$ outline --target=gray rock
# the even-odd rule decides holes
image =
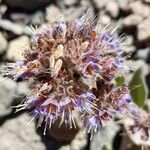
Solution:
[[[65,8],[66,5],[69,6],[76,4],[77,4],[79,0],[63,0],[59,1],[61,0],[56,0],[57,5],[61,8]]]
[[[150,3],[150,0],[143,0],[144,2],[149,3]]]
[[[78,3],[78,0],[64,0],[65,5],[66,5],[70,6]]]
[[[31,24],[35,25],[39,25],[44,22],[45,18],[44,16],[46,15],[41,11],[38,11],[36,12],[32,15],[31,16]]]
[[[31,124],[26,124],[32,119],[26,114],[24,114],[16,118],[12,119],[9,120],[4,123],[0,128],[0,138],[1,136],[0,145],[0,149],[3,150],[45,150],[46,148],[42,142],[41,141],[41,137],[38,135],[37,134],[35,130],[35,123],[33,122],[29,123]]]
[[[137,52],[136,56],[138,56],[136,57],[140,59],[147,60],[148,59],[150,52],[150,47],[143,49],[139,49]]]
[[[70,145],[65,145],[67,146],[63,146],[58,149],[59,150],[71,150],[70,147]]]
[[[105,14],[99,14],[98,21],[100,24],[100,26],[99,27],[103,28],[111,22],[111,20],[110,16],[109,16]]]
[[[118,2],[116,2],[112,0],[108,2],[105,9],[107,10],[105,11],[109,13],[111,17],[116,18],[118,16],[119,12],[119,7],[117,3]]]
[[[4,19],[0,19],[0,27],[5,30],[7,30],[17,35],[19,35],[23,34],[24,30],[24,25],[19,24],[11,22],[11,21]]]
[[[131,60],[127,60],[127,65],[131,70],[135,71],[141,67],[143,68],[144,76],[148,75],[150,71],[150,67],[147,63],[140,59],[135,61]],[[127,79],[130,81],[130,78]]]
[[[132,53],[136,50],[134,45],[133,44],[134,41],[133,36],[126,36],[125,40],[122,45],[125,52],[128,53]]]
[[[139,24],[137,28],[138,30],[137,38],[140,42],[145,41],[150,41],[150,28],[149,30],[150,24],[150,17],[146,19]]]
[[[26,36],[19,36],[21,37],[15,39],[11,41],[10,41],[6,55],[6,57],[7,59],[13,61],[11,60],[15,61],[20,60],[23,58],[22,54],[25,49],[29,49],[30,47],[30,41],[28,37]]]
[[[21,8],[27,10],[31,10],[41,6],[44,5],[49,4],[47,3],[51,2],[51,0],[2,0],[11,7],[15,8],[18,7],[16,8]]]
[[[126,27],[130,27],[138,25],[142,20],[142,17],[138,15],[134,14],[132,14],[128,16],[123,19],[123,25]]]
[[[147,5],[143,3],[141,2],[143,1],[133,1],[133,2],[129,4],[129,9],[134,13],[138,15],[144,17],[142,18],[149,17],[150,13],[150,7]]]
[[[100,9],[106,6],[108,2],[108,0],[93,0],[94,3],[96,7]]]
[[[128,9],[129,0],[117,0],[117,2],[119,6],[122,10],[127,11]]]
[[[71,142],[70,146],[70,150],[80,150],[84,149],[87,144],[87,134],[82,130],[80,131],[79,132],[76,136],[74,140]]]
[[[63,14],[59,8],[53,5],[49,5],[46,10],[46,19],[50,22],[57,21],[55,20],[60,20],[60,19],[64,21],[65,20],[66,20]]]
[[[63,9],[63,13],[67,21],[71,21],[75,19],[75,18],[79,18],[80,17],[84,14],[86,13],[86,17],[89,18],[87,17],[92,18],[94,18],[94,12],[93,8],[90,3],[90,2],[86,0],[82,0],[81,3],[81,5],[77,7],[71,7],[68,9]]]
[[[3,52],[4,53],[7,48],[7,41],[1,32],[0,33],[0,56]]]
[[[21,96],[26,95],[30,92],[30,91],[28,87],[30,86],[25,82],[22,82],[18,84],[14,81],[10,79],[7,78],[7,79],[1,76],[0,77],[0,116],[2,116],[7,114],[11,112],[11,107],[12,103],[18,105],[22,101],[23,97]],[[2,69],[2,65],[0,69],[1,71]]]
[[[8,114],[11,110],[10,106],[14,99],[14,97],[13,97],[16,93],[17,84],[13,81],[10,79],[5,80],[1,75],[0,78],[0,82],[1,80],[0,87],[0,116]]]
[[[17,90],[16,91],[17,95],[27,95],[30,91],[29,86],[29,82],[27,83],[28,82],[23,82],[17,85]]]
[[[6,11],[7,10],[7,6],[6,5],[2,5],[2,3],[0,6],[0,19]],[[1,1],[0,2],[1,3]]]

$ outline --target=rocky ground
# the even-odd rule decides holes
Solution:
[[[96,15],[100,23],[102,28],[111,22],[112,27],[118,26],[117,32],[120,36],[123,32],[126,36],[124,47],[125,47],[125,55],[131,54],[129,61],[134,63],[133,67],[134,69],[140,66],[144,67],[144,73],[146,82],[150,90],[150,18],[150,0],[28,0],[0,0],[0,67],[6,65],[6,62],[12,62],[21,59],[21,50],[30,46],[29,44],[31,33],[28,27],[32,25],[37,26],[46,21],[61,17],[67,21],[70,21],[77,17],[80,17],[85,11],[89,10],[91,15],[94,17]],[[77,134],[73,141],[69,143],[65,142],[59,142],[48,135],[44,136],[42,133],[41,129],[36,130],[36,124],[33,120],[31,123],[27,124],[31,119],[27,112],[15,113],[11,107],[21,102],[29,91],[29,86],[26,82],[17,84],[17,83],[11,80],[6,80],[0,84],[0,150],[48,150],[52,149],[67,150],[76,150],[89,149],[89,141],[88,136],[81,132]],[[0,75],[0,82],[5,78],[1,75]]]

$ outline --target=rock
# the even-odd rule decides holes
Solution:
[[[148,64],[142,60],[141,61],[140,59],[135,61],[131,60],[127,60],[127,66],[133,71],[135,71],[141,67],[143,68],[144,76],[148,75],[150,71],[150,68]],[[129,79],[128,79],[129,81],[131,80]]]
[[[55,5],[51,5],[47,7],[46,12],[46,19],[51,22],[58,20],[62,19],[61,20],[63,21],[66,20],[64,16],[58,7],[54,6]]]
[[[143,49],[139,49],[137,52],[136,57],[140,59],[147,60],[148,60],[148,59],[150,52],[150,47]]]
[[[98,21],[100,25],[100,26],[98,27],[103,28],[111,22],[111,19],[108,15],[104,14],[99,14]]]
[[[30,91],[28,87],[28,84],[25,82],[20,83],[18,84],[14,81],[10,79],[7,79],[1,76],[0,77],[0,116],[6,115],[7,114],[11,112],[11,106],[12,104],[19,105],[23,98],[22,96],[24,95],[27,95]],[[0,69],[1,71],[2,69],[2,65]]]
[[[9,31],[17,35],[19,35],[23,34],[24,30],[24,25],[19,24],[11,22],[11,21],[4,19],[0,19],[0,27],[5,30]]]
[[[107,4],[105,9],[106,11],[111,17],[116,18],[118,16],[119,12],[119,8],[117,2],[113,1],[109,1]]]
[[[17,95],[27,95],[30,91],[29,87],[27,82],[21,82],[21,83],[17,85],[17,92],[16,90]]]
[[[65,5],[69,6],[74,5],[78,3],[78,0],[64,0]]]
[[[126,53],[133,53],[135,50],[136,49],[134,45],[133,47],[133,43],[134,41],[133,36],[127,36],[126,35],[125,40],[122,45],[125,52]]]
[[[107,123],[105,128],[104,126],[100,131],[96,132],[98,133],[93,133],[93,135],[92,139],[90,143],[90,150],[112,150],[113,148],[113,144],[114,138],[120,129],[120,128],[117,123],[111,120],[108,125]]]
[[[63,146],[57,150],[71,150],[70,147],[70,145],[66,145],[68,146]]]
[[[0,144],[1,150],[44,150],[46,149],[45,145],[41,142],[41,137],[38,135],[37,134],[35,130],[35,123],[33,122],[29,123],[31,124],[26,124],[32,119],[26,114],[24,114],[16,118],[12,119],[9,120],[4,123],[0,128],[0,138],[1,136]]]
[[[87,144],[87,134],[83,132],[85,131],[82,130],[80,131],[79,132],[76,136],[74,140],[71,142],[70,146],[70,150],[80,150],[84,149]]]
[[[7,10],[7,6],[6,5],[2,5],[2,3],[0,6],[0,20],[3,15]],[[1,3],[1,1],[0,2]]]
[[[85,14],[87,10],[87,9],[86,5],[82,5],[84,6],[74,7],[72,7],[67,10],[64,9],[63,11],[65,18],[67,21],[71,21],[75,19],[76,18],[78,18],[82,16],[84,12]],[[86,17],[92,17],[93,15],[93,10],[90,6],[89,11],[90,12],[89,15]]]
[[[150,0],[143,0],[144,2],[149,4],[150,2]]]
[[[6,115],[7,114],[11,112],[11,108],[10,107],[14,99],[14,97],[13,97],[16,93],[17,84],[13,81],[10,79],[5,80],[1,75],[0,78],[0,82],[1,80],[0,87],[0,116]]]
[[[36,25],[41,25],[41,23],[43,23],[45,19],[44,15],[45,17],[45,15],[42,11],[39,11],[35,12],[35,13],[31,15],[31,24]]]
[[[138,25],[142,20],[142,17],[138,15],[134,14],[132,14],[128,16],[123,19],[123,25],[126,27],[130,27]]]
[[[59,1],[61,0],[56,0],[56,2],[57,6],[58,6],[63,9],[64,8],[67,6],[71,7],[69,6],[73,5],[78,4],[79,1],[77,0],[63,0]]]
[[[16,8],[20,8],[25,10],[29,10],[29,11],[40,7],[44,5],[44,6],[50,3],[52,1],[50,0],[3,0],[5,3],[9,5],[9,7]]]
[[[138,15],[144,17],[142,18],[149,17],[150,13],[150,7],[149,6],[145,4],[140,1],[133,1],[133,2],[129,4],[129,9],[134,13]]]
[[[138,30],[137,37],[138,41],[142,42],[145,41],[150,41],[150,28],[149,30],[150,24],[150,18],[148,18],[146,19],[139,24],[137,28]]]
[[[129,9],[128,6],[130,0],[122,0],[124,1],[120,0],[117,0],[118,5],[122,10],[127,11]]]
[[[7,48],[7,41],[1,32],[0,33],[0,55],[4,53]]]
[[[69,22],[75,19],[76,18],[80,18],[83,14],[87,13],[87,17],[89,17],[93,18],[94,16],[94,11],[92,6],[91,8],[89,1],[85,0],[82,0],[81,3],[81,5],[77,6],[78,7],[73,6],[67,9],[62,9],[62,13],[64,14],[65,18],[65,20]]]
[[[20,37],[15,39],[11,41],[10,41],[6,55],[6,57],[7,59],[13,61],[11,60],[15,61],[20,60],[23,58],[22,54],[25,49],[29,49],[30,48],[29,43],[30,45],[30,41],[28,37],[26,36],[22,36]]]
[[[108,1],[109,0],[93,0],[94,3],[97,8],[101,9],[107,5]]]

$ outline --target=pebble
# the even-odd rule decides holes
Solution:
[[[118,17],[119,13],[119,8],[118,4],[114,1],[109,1],[107,4],[105,9],[108,14],[112,17],[114,18]]]
[[[125,11],[128,11],[128,5],[130,0],[117,0],[117,2],[120,8]]]
[[[7,7],[8,6],[4,5],[1,4],[0,7],[0,20],[2,17],[4,13],[5,15],[6,10],[7,12]],[[1,1],[0,2],[1,3]]]
[[[17,35],[19,35],[23,34],[24,30],[24,25],[19,24],[12,22],[9,20],[4,19],[0,19],[0,28],[4,29],[5,30],[9,31]]]
[[[85,131],[82,130],[78,132],[78,133],[72,142],[71,141],[70,148],[72,150],[80,150],[84,149],[87,144],[87,134],[83,132]]]
[[[29,49],[30,47],[30,41],[28,37],[24,35],[22,36],[20,36],[20,37],[13,40],[9,42],[8,50],[7,51],[6,55],[6,59],[13,61],[21,60],[23,58],[22,54],[25,49]]]
[[[61,0],[56,0],[57,5],[61,8],[65,8],[65,6],[69,6],[69,7],[78,3],[78,0],[63,0],[59,1]]]
[[[31,124],[26,124],[32,119],[26,114],[23,114],[13,119],[10,119],[3,124],[0,129],[0,138],[1,136],[0,144],[0,149],[3,150],[46,150],[46,148],[44,144],[42,143],[41,138],[39,135],[37,135],[35,128],[35,123],[33,122],[29,123]]]
[[[144,2],[150,4],[150,0],[143,0]]]
[[[69,6],[74,5],[78,3],[78,0],[64,0],[65,5]]]
[[[49,5],[46,10],[46,19],[51,22],[56,21],[61,19],[62,21],[66,20],[64,16],[59,8],[53,5]]]
[[[134,14],[132,14],[128,16],[123,19],[123,25],[126,27],[130,27],[138,25],[142,20],[142,17],[138,15]]]
[[[109,0],[93,0],[94,3],[97,8],[101,9],[107,5],[108,1]]]
[[[8,45],[7,41],[1,32],[0,33],[0,55],[4,53],[7,48],[7,43]]]
[[[138,59],[140,59],[147,60],[149,56],[150,52],[150,47],[143,49],[139,49],[136,55]]]
[[[133,1],[133,2],[129,4],[129,8],[133,13],[143,17],[143,18],[148,17],[150,16],[150,7],[149,6],[145,4],[140,1]]]
[[[142,42],[145,41],[149,41],[150,43],[150,17],[146,19],[140,23],[137,27],[138,31],[137,36],[138,41]]]
[[[4,77],[0,76],[0,82],[1,80],[0,87],[0,116],[1,116],[5,115],[11,112],[11,108],[10,107],[14,99],[13,95],[14,96],[16,94],[16,90],[17,86],[16,82],[15,82],[10,79],[5,80]]]
[[[126,54],[127,53],[133,53],[136,49],[134,45],[133,47],[133,43],[134,41],[133,36],[126,36],[125,41],[123,43],[125,44],[122,44],[123,48]]]

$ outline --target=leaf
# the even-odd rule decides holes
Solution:
[[[125,81],[125,80],[124,76],[119,76],[115,78],[116,86],[118,86],[122,85]]]
[[[136,70],[131,80],[129,86],[130,84],[130,90],[133,101],[140,107],[142,107],[146,98],[147,94],[147,90],[144,78],[143,70],[141,66],[140,68]]]

